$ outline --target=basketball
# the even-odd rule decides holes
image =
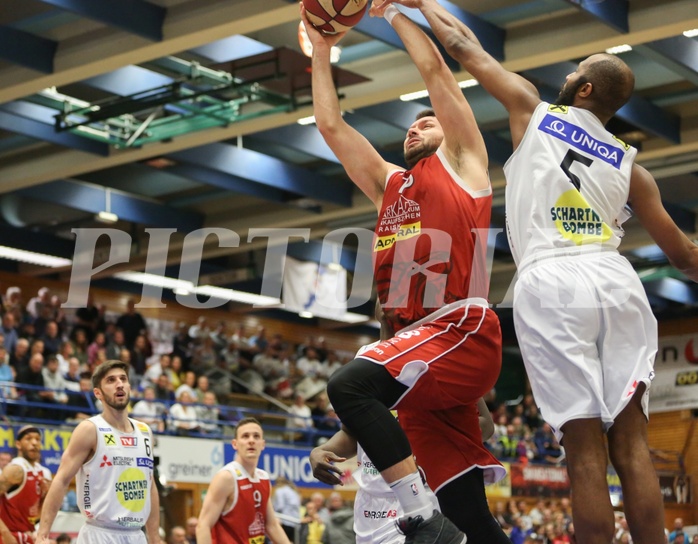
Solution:
[[[305,8],[308,19],[317,29],[327,34],[333,34],[346,31],[358,24],[365,12],[368,4],[368,0],[302,0]]]

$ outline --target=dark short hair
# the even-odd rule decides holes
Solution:
[[[235,427],[235,436],[237,439],[239,428],[244,425],[253,423],[259,425],[261,429],[261,424],[256,418],[252,417],[245,417],[238,422]]]
[[[434,110],[430,108],[423,110],[418,113],[415,118],[415,122],[416,121],[425,117],[436,117]]]
[[[115,368],[124,370],[128,376],[128,365],[120,360],[108,360],[98,366],[94,371],[92,377],[92,384],[94,388],[100,388],[101,382],[108,373]]]

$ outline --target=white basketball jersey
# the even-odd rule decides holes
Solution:
[[[97,444],[94,456],[82,466],[77,476],[77,484],[78,506],[92,524],[106,528],[136,529],[144,526],[150,512],[152,477],[154,465],[151,438],[149,427],[144,423],[130,419],[135,431],[128,433],[122,433],[111,427],[101,415],[88,419],[95,425],[97,436]]]
[[[507,230],[513,257],[518,267],[528,257],[547,250],[555,253],[578,252],[586,250],[617,249],[623,234],[622,223],[630,216],[626,209],[631,171],[637,151],[609,133],[594,114],[584,109],[553,105],[543,102],[535,110],[521,143],[505,165]]]

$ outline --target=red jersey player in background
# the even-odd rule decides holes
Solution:
[[[21,544],[34,542],[35,526],[39,519],[42,501],[51,482],[51,472],[39,463],[41,455],[41,435],[39,429],[31,425],[25,425],[17,431],[15,441],[18,455],[4,468],[0,476],[0,534],[2,538],[2,544]]]
[[[345,427],[357,440],[395,494],[406,515],[398,522],[407,544],[440,542],[458,544],[465,541],[464,529],[469,542],[497,542],[490,537],[480,537],[481,524],[473,522],[474,494],[483,488],[481,472],[478,480],[468,478],[468,467],[483,465],[476,457],[482,443],[475,405],[494,385],[501,369],[501,333],[498,318],[487,304],[488,281],[484,259],[493,193],[489,182],[487,150],[473,114],[459,86],[432,41],[420,29],[394,7],[384,15],[400,37],[425,82],[433,109],[423,113],[409,128],[403,146],[408,170],[385,161],[372,144],[342,118],[330,62],[330,50],[342,35],[321,35],[306,19],[305,26],[313,46],[312,83],[314,113],[318,128],[354,183],[372,200],[378,211],[373,248],[374,269],[379,299],[394,337],[365,352],[333,374],[328,385],[328,397]],[[389,411],[394,407],[403,415],[428,410],[444,425],[454,428],[447,438],[437,437],[421,425],[406,423],[404,432]],[[443,515],[433,508],[418,472],[410,442],[438,498]],[[496,533],[496,521],[485,532]],[[423,443],[431,443],[430,451],[421,449]]]
[[[267,472],[257,468],[259,458],[265,446],[261,425],[256,419],[249,417],[241,420],[236,427],[235,438],[231,441],[236,454],[233,462],[229,463],[216,473],[208,489],[199,517],[196,534],[198,544],[264,544],[266,535],[273,544],[291,544],[275,514],[270,500],[271,492],[271,483]]]

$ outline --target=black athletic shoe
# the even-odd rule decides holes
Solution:
[[[399,531],[406,536],[405,544],[464,544],[468,541],[466,535],[457,529],[457,527],[440,512],[435,510],[433,515],[425,521],[421,515],[413,517],[403,517],[395,522]]]

